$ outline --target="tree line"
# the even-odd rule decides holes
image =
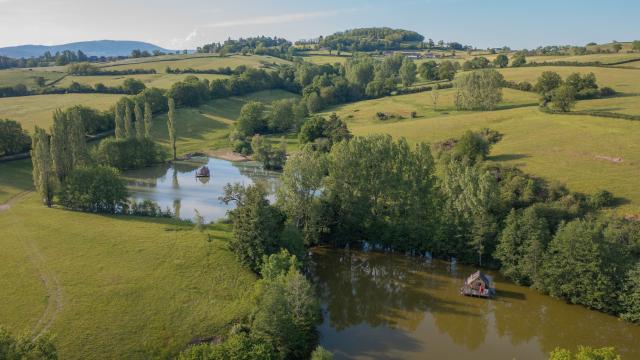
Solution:
[[[87,62],[82,62],[80,63],[72,64],[67,67],[67,72],[69,75],[82,76],[98,76],[121,75],[151,74],[156,74],[155,69],[135,69],[113,70],[104,70],[104,69]]]

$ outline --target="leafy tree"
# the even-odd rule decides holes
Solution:
[[[27,337],[15,338],[5,329],[0,326],[0,359],[7,360],[57,360],[58,358],[57,350],[53,344],[51,338],[47,335],[38,337],[37,339],[31,339]]]
[[[33,179],[36,190],[40,195],[43,202],[46,206],[51,207],[54,194],[54,178],[49,141],[49,137],[44,130],[36,126],[32,141],[31,157],[33,166]]]
[[[636,40],[632,42],[632,49],[635,51],[640,51],[640,40]]]
[[[53,125],[51,129],[51,137],[50,142],[53,170],[58,182],[62,183],[71,171],[73,167],[73,159],[71,151],[71,145],[68,138],[71,131],[68,117],[59,110],[55,110],[53,116]]]
[[[126,136],[124,125],[124,121],[122,116],[121,107],[116,105],[115,110],[115,117],[114,121],[115,125],[115,135],[117,139],[124,139]]]
[[[152,139],[151,131],[153,124],[153,114],[150,102],[146,101],[145,100],[144,115],[144,128],[145,132],[144,137],[148,139]]]
[[[251,101],[242,106],[240,111],[240,115],[236,122],[236,128],[240,135],[246,137],[250,137],[256,134],[264,132],[267,128],[267,121],[265,115],[265,107],[261,102],[255,101]]]
[[[469,250],[470,244],[480,264],[483,254],[492,254],[495,246],[495,238],[496,224],[495,214],[499,205],[499,191],[495,178],[489,171],[482,169],[480,165],[471,166],[464,161],[451,159],[444,162],[439,184],[440,191],[446,197],[442,208],[442,215],[446,221],[443,231],[445,238],[457,239],[457,241],[438,245],[435,250],[440,253],[455,253],[462,257],[473,258]]]
[[[7,119],[0,119],[0,156],[5,155],[18,154],[29,150],[31,139],[25,130],[23,130],[21,125],[19,122]]]
[[[550,71],[544,71],[539,77],[535,86],[536,91],[538,92],[545,101],[550,101],[554,91],[563,83],[562,79],[558,73]]]
[[[146,88],[145,84],[141,81],[137,79],[133,78],[127,78],[124,82],[122,86],[123,89],[127,94],[134,95],[141,93]]]
[[[329,351],[325,349],[321,346],[318,346],[313,352],[311,355],[311,360],[333,360],[333,354]]]
[[[400,76],[402,83],[405,87],[411,86],[416,80],[417,67],[413,61],[407,57],[403,57],[402,64],[399,70]]]
[[[311,346],[317,338],[316,327],[321,318],[320,308],[311,283],[292,265],[290,268],[279,274],[272,272],[269,278],[263,275],[263,279],[258,282],[255,295],[256,309],[252,316],[253,320],[251,326],[252,334],[274,345],[284,359],[299,359],[308,358],[312,350]],[[295,258],[290,262],[296,262]]]
[[[469,161],[467,162],[474,163],[484,160],[489,153],[491,144],[480,134],[469,130],[466,131],[453,148],[452,154],[455,159]]]
[[[317,116],[310,119],[302,126],[299,135],[299,141],[304,144],[317,141],[321,139],[326,139],[328,142],[328,149],[334,144],[344,140],[349,140],[352,136],[346,125],[335,113],[330,116],[329,120]]]
[[[640,261],[637,261],[634,267],[628,271],[624,288],[621,297],[622,304],[624,309],[621,315],[622,318],[628,321],[635,322],[640,322]]]
[[[223,343],[214,345],[208,344],[202,344],[190,347],[179,354],[178,360],[280,360],[281,356],[271,344],[261,339],[244,332],[239,332],[230,335]]]
[[[617,53],[622,49],[622,45],[619,43],[614,43],[612,46],[613,50]]]
[[[294,111],[295,101],[293,100],[285,99],[283,100],[274,101],[271,105],[271,111],[268,120],[268,127],[273,132],[280,133],[287,132],[294,128],[295,126],[296,119]]]
[[[494,60],[494,65],[501,68],[507,67],[509,62],[507,55],[503,54],[499,54]]]
[[[233,224],[233,238],[229,242],[229,247],[234,253],[240,262],[254,271],[258,271],[263,260],[263,256],[273,254],[279,249],[280,239],[285,219],[284,214],[268,203],[265,190],[258,186],[250,186],[245,188],[240,185],[226,185],[224,196],[220,199],[227,204],[232,201],[236,203],[236,208],[228,213]]]
[[[454,62],[448,61],[444,61],[439,64],[438,69],[438,79],[441,80],[448,80],[450,81],[454,79],[456,72],[456,68],[453,63]]]
[[[626,262],[623,245],[614,241],[606,241],[603,231],[603,223],[591,220],[574,220],[561,226],[549,244],[548,251],[537,286],[554,296],[566,299],[573,303],[582,304],[591,308],[607,311],[617,312],[619,308],[618,293],[625,274]]]
[[[436,62],[432,60],[424,62],[419,65],[419,73],[421,77],[425,80],[430,81],[437,80],[438,78],[438,66]]]
[[[322,98],[315,92],[311,92],[306,98],[306,102],[307,108],[309,113],[316,113],[320,111],[323,107]]]
[[[295,154],[287,160],[282,177],[282,184],[278,190],[278,205],[283,209],[288,219],[302,232],[305,243],[309,245],[316,244],[319,240],[320,235],[326,230],[321,218],[320,202],[318,198],[322,188],[322,183],[327,171],[327,164],[326,155],[312,150],[311,147],[305,146],[300,153]]]
[[[499,241],[494,255],[501,263],[501,272],[510,279],[521,284],[533,284],[538,278],[538,274],[542,266],[544,253],[549,239],[549,233],[548,226],[544,218],[540,218],[536,213],[535,208],[527,208],[523,213],[519,213],[513,208],[505,221],[505,226],[500,236]]]
[[[512,61],[512,67],[520,67],[526,64],[526,57],[524,54],[520,53],[515,56]]]
[[[133,123],[133,118],[131,110],[131,108],[128,102],[125,105],[125,119],[124,117],[125,125],[125,129],[126,137],[131,138],[135,137],[135,129]]]
[[[268,170],[281,170],[286,162],[286,146],[283,142],[278,149],[274,149],[269,141],[257,133],[252,139],[251,146],[256,160],[263,163],[263,167]]]
[[[168,103],[169,111],[168,109],[167,127],[168,125],[169,142],[171,145],[172,153],[172,157],[174,161],[177,159],[176,142],[175,118],[175,103],[173,98],[169,98]]]
[[[146,167],[164,161],[167,155],[163,148],[152,140],[147,138],[139,139],[135,138],[131,139],[119,139],[109,138],[100,142],[95,152],[95,159],[98,163],[106,165],[122,170],[136,169]]]
[[[569,112],[575,104],[576,100],[576,92],[574,88],[566,84],[564,84],[555,89],[551,98],[551,102],[556,109],[563,112]]]
[[[119,177],[119,173],[116,169],[105,166],[99,166],[95,167],[80,167],[73,170],[65,182],[60,195],[60,203],[69,209],[101,213],[115,213],[121,211],[127,202],[128,194],[126,186],[123,180]]]
[[[38,87],[44,87],[46,84],[46,80],[45,78],[41,76],[37,76],[36,78],[35,76],[35,82]]]
[[[465,74],[458,79],[456,84],[457,90],[456,98],[455,102],[458,109],[467,110],[493,110],[502,99],[502,87],[504,80],[503,76],[497,71],[493,69],[484,69],[475,71]]]
[[[438,221],[435,215],[436,194],[434,173],[435,167],[429,148],[426,144],[418,144],[412,149],[404,139],[395,141],[389,136],[380,135],[354,139],[336,144],[332,147],[328,163],[328,174],[323,191],[322,200],[330,210],[326,223],[333,239],[337,242],[343,243],[355,240],[364,240],[402,250],[430,250]]]
[[[136,102],[135,105],[134,109],[135,119],[135,123],[136,135],[138,139],[143,139],[145,136],[145,125],[143,112],[139,102]]]

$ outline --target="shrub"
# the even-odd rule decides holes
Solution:
[[[124,209],[128,195],[126,187],[123,180],[119,177],[119,173],[117,169],[106,166],[99,166],[95,167],[82,167],[74,169],[64,183],[60,196],[60,203],[64,206],[70,209],[90,212],[105,213],[115,213],[120,212]]]
[[[14,338],[8,331],[1,327],[0,328],[0,359],[13,360],[26,360],[30,359],[39,360],[57,360],[58,358],[57,351],[49,336],[43,336],[39,337],[35,340],[26,337],[18,338]]]

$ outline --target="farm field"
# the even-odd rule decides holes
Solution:
[[[33,193],[0,214],[0,227],[7,229],[0,238],[0,285],[3,290],[0,294],[0,322],[14,333],[36,334],[45,329],[56,334],[55,342],[61,359],[109,358],[116,359],[172,358],[193,339],[226,334],[230,324],[248,314],[255,276],[239,264],[224,245],[230,234],[228,227],[223,225],[211,226],[208,232],[214,240],[208,243],[206,233],[193,231],[191,225],[183,226],[172,221],[147,218],[105,216],[44,208]]]
[[[605,53],[581,55],[552,56],[531,56],[527,57],[527,62],[535,62],[539,63],[560,61],[575,62],[594,62],[598,61],[603,64],[607,64],[636,59],[640,59],[640,53],[622,53]]]
[[[640,96],[620,96],[608,98],[578,101],[575,106],[574,110],[585,110],[602,111],[619,113],[631,115],[640,115]]]
[[[276,100],[299,97],[298,95],[281,90],[269,90],[253,93],[248,95],[210,101],[196,108],[182,108],[177,110],[176,117],[177,149],[181,153],[226,148],[230,146],[229,139],[230,127],[239,115],[241,107],[249,101],[259,101],[268,104]],[[166,125],[167,115],[163,114],[154,119],[153,136],[161,143],[168,146],[168,133]]]
[[[103,68],[110,70],[143,69],[153,69],[160,73],[164,73],[167,66],[183,69],[190,68],[202,70],[207,69],[217,69],[221,67],[227,67],[234,68],[241,65],[258,68],[264,66],[264,64],[274,64],[289,63],[285,60],[269,56],[258,56],[254,55],[250,56],[236,55],[225,57],[214,56],[210,55],[206,56],[197,56],[183,55],[181,56],[175,56],[167,58],[160,57],[154,58],[146,58],[146,61],[132,62],[121,63],[117,62],[106,64]]]
[[[317,55],[303,56],[304,61],[305,61],[320,65],[325,64],[333,64],[338,63],[345,64],[349,58],[344,56]]]
[[[506,68],[498,70],[504,75],[505,79],[519,82],[524,81],[528,81],[534,84],[542,72],[547,71],[553,71],[558,73],[564,78],[572,73],[579,73],[584,74],[592,72],[596,75],[597,81],[599,86],[608,86],[621,93],[634,94],[640,93],[640,71],[631,69],[606,68],[602,67],[585,67],[555,66],[542,66],[540,67]]]
[[[66,73],[43,70],[47,68],[36,68],[32,69],[10,69],[0,70],[0,87],[14,86],[18,84],[24,84],[29,89],[33,89],[38,88],[35,82],[35,78],[40,76],[45,78],[47,84],[52,82],[65,76]]]
[[[552,181],[560,181],[575,191],[591,193],[604,188],[622,199],[619,213],[640,213],[640,195],[637,191],[637,175],[640,171],[640,143],[636,140],[640,130],[640,122],[588,116],[566,115],[550,115],[541,112],[534,106],[484,112],[453,112],[448,109],[453,102],[444,100],[451,95],[442,95],[440,101],[442,107],[436,113],[432,110],[428,92],[421,97],[414,94],[360,102],[332,108],[328,113],[334,111],[346,121],[354,135],[365,135],[377,133],[389,134],[395,137],[406,137],[410,142],[424,141],[432,143],[453,137],[459,137],[465,130],[478,130],[488,127],[504,134],[504,138],[492,150],[490,159],[508,165],[516,166],[525,171]],[[376,111],[384,111],[390,114],[402,115],[406,119],[381,121],[375,118]],[[411,111],[417,111],[419,118],[411,120],[408,116]],[[505,89],[505,98],[508,102],[510,97],[516,95]],[[609,160],[614,158],[623,158],[622,163]],[[529,101],[524,94],[520,101]]]
[[[101,83],[107,86],[121,86],[127,78],[133,78],[142,81],[146,87],[153,87],[165,89],[169,89],[174,83],[184,80],[187,76],[196,76],[200,79],[206,79],[210,80],[226,78],[229,77],[225,75],[209,74],[166,74],[163,69],[163,73],[151,74],[121,75],[117,76],[67,76],[55,85],[58,87],[68,87],[74,82],[94,86],[99,83]]]
[[[42,95],[4,98],[0,98],[0,118],[6,118],[15,120],[21,123],[23,127],[28,131],[32,131],[36,125],[48,129],[52,122],[52,115],[54,110],[59,108],[62,109],[77,105],[83,105],[102,110],[106,110],[115,104],[123,95],[103,94],[53,94],[51,95]]]

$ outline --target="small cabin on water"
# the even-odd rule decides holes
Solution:
[[[474,296],[488,298],[492,298],[495,294],[495,288],[493,288],[491,278],[479,271],[476,271],[467,278],[464,283],[460,291],[461,294],[467,296]]]
[[[210,171],[208,167],[206,166],[201,167],[196,173],[196,177],[201,178],[210,177]]]

